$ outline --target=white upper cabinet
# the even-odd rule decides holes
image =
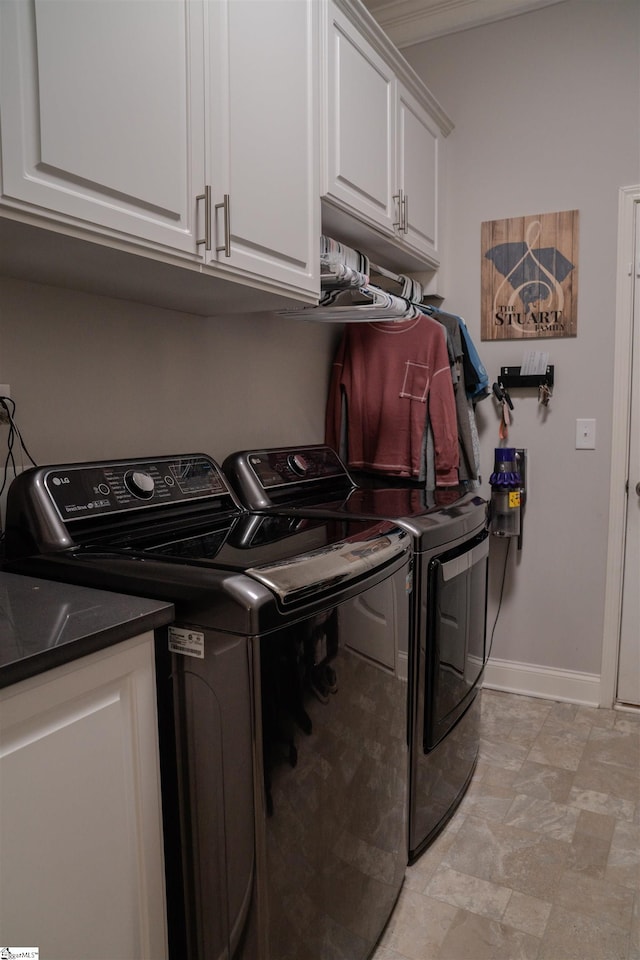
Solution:
[[[319,15],[314,0],[11,0],[0,0],[0,119],[2,138],[2,209],[5,216],[64,232],[183,266],[202,274],[239,282],[258,291],[313,300],[319,295],[318,56]]]
[[[115,0],[4,0],[0,5],[1,60],[0,93],[3,199],[67,217],[88,227],[98,227],[195,255],[195,195],[204,175],[202,114],[202,5],[182,0],[161,3]]]
[[[439,262],[438,231],[438,169],[440,134],[437,125],[417,99],[402,85],[398,83],[398,97],[397,178],[400,203],[400,231],[404,242],[418,253],[435,262]]]
[[[205,10],[208,21],[208,43],[207,183],[210,188],[210,246],[205,259],[225,269],[269,278],[279,284],[318,293],[319,281],[318,91],[316,47],[319,27],[317,5],[313,0],[233,0],[208,4]]]
[[[322,185],[324,230],[373,254],[378,254],[391,265],[416,269],[438,267],[440,258],[438,230],[438,166],[441,139],[451,131],[453,124],[429,91],[358,0],[328,0],[326,24],[326,67],[323,111],[326,134]]]
[[[328,132],[327,151],[327,192],[347,210],[365,218],[391,232],[397,213],[397,204],[393,197],[396,180],[395,78],[392,70],[339,9],[334,9],[328,41],[328,80],[327,103]]]

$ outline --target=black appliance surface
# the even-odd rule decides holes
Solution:
[[[155,630],[173,621],[173,606],[167,603],[23,576],[0,571],[0,689],[150,630]]]
[[[485,661],[486,605],[488,551],[487,504],[480,496],[463,488],[443,488],[429,493],[413,482],[381,477],[362,474],[351,475],[336,453],[330,447],[316,445],[235,452],[224,461],[223,468],[236,495],[249,508],[276,515],[281,512],[308,517],[326,516],[393,521],[411,536],[414,580],[409,631],[404,646],[411,691],[409,841],[409,860],[415,860],[451,816],[465,791],[475,767],[479,743],[479,695]]]
[[[26,471],[12,483],[7,503],[7,558],[11,569],[57,580],[155,597],[175,604],[176,621],[169,629],[171,674],[160,709],[173,711],[187,942],[171,954],[193,960],[325,960],[364,960],[372,951],[398,896],[406,866],[407,726],[407,683],[398,662],[409,613],[410,568],[409,535],[396,524],[341,516],[260,515],[241,509],[215,462],[202,454],[188,456],[52,466]]]

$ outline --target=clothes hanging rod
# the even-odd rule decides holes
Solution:
[[[402,286],[404,281],[398,275],[375,263],[370,262],[370,271],[393,281]]]

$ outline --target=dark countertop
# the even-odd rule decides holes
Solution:
[[[0,687],[5,687],[88,654],[172,622],[174,618],[174,608],[170,603],[44,580],[0,571]]]

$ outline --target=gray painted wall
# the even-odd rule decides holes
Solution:
[[[457,124],[447,142],[445,306],[466,319],[491,378],[496,378],[501,365],[520,365],[526,348],[549,350],[557,381],[548,416],[542,416],[535,395],[512,391],[515,408],[509,441],[530,451],[530,474],[522,553],[510,557],[503,607],[495,636],[494,655],[504,660],[600,674],[608,525],[618,194],[619,187],[640,183],[640,6],[636,0],[570,0],[541,10],[408,48],[403,52]],[[480,341],[480,226],[483,221],[571,209],[580,210],[579,309],[577,339],[498,343]],[[498,445],[498,420],[492,399],[486,399],[479,406],[484,477],[491,473],[494,447]],[[575,418],[597,419],[597,445],[594,451],[575,450]],[[504,543],[494,541],[490,625],[493,619]]]
[[[335,328],[264,314],[243,315],[226,318],[205,318],[18,280],[0,279],[0,382],[10,384],[21,431],[35,460],[45,463],[203,451],[221,460],[232,450],[254,446],[323,441],[324,410]],[[4,436],[0,433],[0,449],[4,449]]]

